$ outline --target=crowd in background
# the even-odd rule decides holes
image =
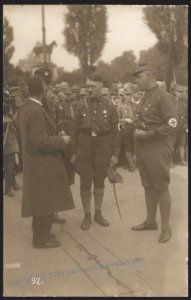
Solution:
[[[119,123],[118,127],[121,134],[121,149],[118,164],[131,172],[135,172],[136,164],[134,133],[134,123],[136,122],[137,112],[140,100],[143,96],[144,92],[140,91],[135,84],[127,83],[123,84],[119,83],[114,84],[109,88],[100,83],[96,83],[100,90],[100,97],[106,98],[113,102],[117,110],[119,118]],[[13,198],[14,194],[14,190],[21,189],[15,179],[16,173],[22,171],[22,163],[20,143],[15,124],[16,115],[20,107],[28,96],[27,86],[27,82],[21,82],[19,87],[5,87],[3,103],[3,127],[4,131],[3,144],[4,170],[5,188],[5,194]],[[70,86],[66,81],[58,84],[50,84],[48,88],[48,101],[49,109],[51,110],[58,128],[58,134],[69,134],[68,129],[69,124],[71,124],[74,117],[76,104],[81,101],[85,101],[88,96],[90,86],[96,82],[88,80],[86,86],[77,86],[79,85]],[[188,147],[187,137],[188,133],[188,123],[187,116],[188,94],[187,87],[183,87],[175,84],[172,88],[171,93],[177,109],[178,117],[178,127],[172,141],[174,146],[174,155],[172,163],[172,167],[176,164],[187,165]],[[70,184],[74,182],[73,171],[70,178]],[[165,88],[164,84],[160,82],[161,88]],[[64,120],[64,122],[60,122],[60,117]],[[68,171],[72,167],[68,164]]]

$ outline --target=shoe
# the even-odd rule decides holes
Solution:
[[[107,227],[105,226],[109,226],[109,222],[101,215],[101,212],[97,213],[98,212],[95,212],[94,219],[94,221],[100,224],[101,225]]]
[[[58,216],[59,215],[54,215],[53,217],[53,221],[51,222],[58,224],[62,224],[66,222],[67,221],[63,218]]]
[[[14,195],[13,191],[10,190],[10,191],[5,192],[5,196],[6,195],[10,197],[14,197]]]
[[[91,223],[91,214],[89,213],[85,213],[85,215],[84,219],[81,224],[81,229],[86,230],[90,227]]]
[[[59,247],[61,246],[60,242],[54,239],[49,239],[46,243],[42,244],[39,244],[33,243],[33,247],[36,249],[45,248],[54,248]]]
[[[56,239],[56,235],[54,233],[50,233],[49,237],[50,241],[52,239]]]
[[[23,189],[22,188],[16,181],[13,186],[13,188],[15,191],[19,191]]]
[[[170,240],[172,234],[171,229],[163,229],[159,238],[159,243],[164,243]]]
[[[158,229],[158,225],[153,223],[154,224],[150,223],[144,222],[142,224],[135,226],[134,225],[131,229],[134,231],[138,231],[149,230],[156,230]]]

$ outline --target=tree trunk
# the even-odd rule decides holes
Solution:
[[[172,58],[173,54],[172,56],[173,50],[173,43],[171,39],[169,46],[168,57],[168,59],[166,69],[166,76],[165,80],[166,88],[167,92],[170,92],[171,87],[171,83],[173,75],[172,68]]]

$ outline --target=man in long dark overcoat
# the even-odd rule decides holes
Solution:
[[[38,76],[33,76],[28,83],[29,97],[19,112],[17,122],[22,145],[23,167],[23,190],[22,209],[21,213],[22,217],[33,217],[32,228],[33,226],[33,246],[36,248],[47,248],[60,246],[60,244],[50,233],[52,223],[53,213],[74,208],[74,204],[61,154],[65,151],[66,145],[70,142],[70,138],[67,136],[62,137],[57,135],[55,125],[52,120],[44,109],[41,102],[44,90],[44,84],[42,79]]]

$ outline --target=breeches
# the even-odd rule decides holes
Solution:
[[[104,188],[104,182],[107,175],[107,169],[110,163],[110,159],[112,154],[112,141],[110,135],[102,137],[94,137],[81,133],[80,133],[78,137],[77,147],[76,162],[76,170],[80,177],[80,185],[81,191],[86,191],[90,190],[93,182],[95,187],[100,189]]]
[[[136,143],[136,148],[137,164],[139,168],[140,175],[142,183],[144,188],[150,188],[156,191],[166,191],[170,182],[170,168],[172,156],[172,148],[170,140],[164,140],[154,140],[148,141],[150,140],[138,141]]]

